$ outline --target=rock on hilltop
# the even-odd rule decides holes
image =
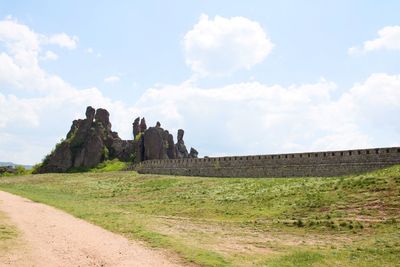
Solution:
[[[170,131],[162,129],[160,121],[156,123],[156,126],[147,128],[144,118],[137,117],[133,123],[133,127],[135,158],[135,163],[140,162],[145,160],[162,159],[192,158],[197,158],[198,152],[193,148],[191,148],[191,153],[188,152],[184,144],[183,137],[184,131],[181,129],[178,130],[178,140],[176,144],[174,144],[173,135],[168,132]]]
[[[126,162],[133,161],[136,163],[146,160],[158,159],[193,158],[197,158],[198,152],[193,148],[188,152],[183,140],[183,129],[178,130],[178,142],[174,144],[173,137],[168,131],[161,128],[161,124],[157,122],[156,126],[147,128],[145,118],[136,118],[133,123],[133,140],[122,140],[118,135],[118,133],[111,130],[112,125],[109,119],[109,113],[107,110],[100,108],[96,110],[90,106],[86,110],[86,118],[82,119],[74,120],[65,140],[56,145],[55,149],[46,157],[37,172],[41,173],[50,172],[65,172],[73,168],[91,168],[97,165],[102,161],[115,158]]]
[[[117,133],[111,130],[111,124],[109,120],[109,111],[100,108],[96,110],[89,106],[86,110],[86,119],[82,119],[74,120],[70,130],[67,134],[66,139],[56,146],[55,150],[50,155],[46,157],[38,172],[64,172],[72,168],[91,168],[97,165],[104,160],[117,158],[123,161],[129,161],[133,148],[133,141],[121,140]]]

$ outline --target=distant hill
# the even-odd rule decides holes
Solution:
[[[0,162],[0,166],[22,166],[26,169],[30,169],[34,166],[30,165],[16,164],[12,162]]]

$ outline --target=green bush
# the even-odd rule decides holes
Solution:
[[[304,222],[300,219],[299,219],[295,222],[294,223],[295,225],[299,227],[304,227],[305,226]]]
[[[19,165],[14,167],[15,172],[7,172],[0,174],[0,176],[16,176],[30,174],[33,172],[30,170],[25,169],[25,167]]]
[[[135,136],[134,141],[137,142],[140,140],[143,134],[141,131],[140,133],[139,133]]]
[[[101,163],[95,167],[89,170],[91,172],[101,172],[116,171],[120,171],[124,170],[127,166],[128,165],[126,162],[122,162],[117,159],[112,159],[114,160],[108,160]]]
[[[17,166],[15,167],[17,175],[21,175],[30,174],[31,172],[31,171],[26,169],[25,167],[21,166]]]
[[[32,168],[31,173],[33,174],[37,174],[39,173],[39,169],[42,167],[42,163],[39,163],[35,164]]]
[[[108,160],[109,158],[109,151],[107,147],[105,145],[102,152],[102,159],[104,160]]]

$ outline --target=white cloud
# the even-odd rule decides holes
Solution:
[[[107,108],[111,114],[111,119],[114,124],[114,128],[127,138],[130,136],[131,127],[125,127],[131,124],[130,113],[134,111],[120,102],[111,100],[103,95],[99,89],[95,88],[79,89],[75,88],[66,82],[59,76],[47,73],[39,64],[40,53],[42,41],[45,36],[34,32],[25,25],[21,24],[14,20],[2,20],[0,24],[0,44],[4,45],[6,51],[0,53],[0,155],[21,163],[32,163],[40,161],[44,154],[49,152],[55,144],[68,130],[71,119],[84,117],[85,108],[89,105]],[[5,94],[2,88],[8,88],[12,93]]]
[[[6,48],[8,49],[9,55],[13,56],[15,63],[23,67],[33,66],[37,64],[37,55],[39,52],[39,47],[40,43],[37,35],[29,29],[26,25],[20,24],[13,20],[7,19],[0,22],[0,42],[4,43]],[[8,65],[11,63],[8,54],[4,53],[0,53],[0,60],[7,61]],[[2,63],[3,66],[0,65],[3,71],[8,71],[7,70]],[[0,74],[0,80],[3,73],[4,76],[6,74],[4,72]],[[13,68],[16,66],[7,66]]]
[[[386,26],[378,31],[378,38],[371,40],[365,41],[361,47],[356,46],[349,48],[348,53],[352,55],[361,53],[374,51],[381,50],[400,50],[400,26]]]
[[[226,75],[240,69],[249,69],[253,66],[263,61],[267,55],[271,52],[274,45],[260,25],[256,22],[243,17],[238,17],[226,18],[218,16],[210,20],[207,15],[202,14],[196,25],[190,31],[185,34],[183,43],[186,57],[186,62],[195,73],[202,75]]]
[[[58,55],[52,51],[47,50],[45,54],[41,59],[46,60],[56,60],[58,59]]]
[[[71,49],[71,50],[76,48],[77,46],[78,40],[79,40],[77,36],[70,36],[65,33],[59,33],[46,37],[45,35],[42,39],[42,43],[47,44],[54,44],[64,48]]]
[[[357,83],[346,93],[342,96],[342,100],[352,104],[355,107],[353,111],[358,120],[360,125],[370,126],[371,130],[394,132],[398,134],[400,133],[400,122],[397,115],[400,114],[400,75],[390,75],[383,73],[376,73],[369,76],[367,80],[363,83]]]
[[[109,83],[113,83],[118,82],[120,81],[120,77],[116,75],[111,75],[113,76],[106,77],[104,80],[104,82]]]
[[[190,129],[185,140],[188,145],[197,146],[203,155],[277,153],[285,152],[319,150],[361,148],[365,147],[398,145],[400,138],[400,126],[397,114],[400,114],[400,75],[372,74],[365,82],[355,85],[338,98],[334,97],[336,88],[336,84],[324,80],[311,84],[295,85],[284,87],[278,85],[270,86],[256,82],[234,84],[218,88],[206,89],[185,83],[180,85],[161,86],[147,90],[135,107],[152,122],[158,120],[175,132],[179,128]]]

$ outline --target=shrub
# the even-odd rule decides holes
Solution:
[[[295,222],[294,223],[295,225],[299,227],[304,227],[305,226],[304,222],[300,219],[299,219]]]
[[[25,167],[19,165],[17,166],[16,166],[10,170],[0,174],[0,176],[7,176],[24,175],[29,174],[32,172],[29,170],[25,169]]]
[[[141,131],[140,133],[139,133],[135,136],[134,141],[137,142],[140,140],[143,134]]]
[[[31,174],[38,174],[41,167],[42,167],[42,163],[37,163],[39,164],[35,164],[32,168],[31,172],[33,173]]]
[[[109,151],[107,147],[105,145],[102,152],[102,159],[104,160],[108,160],[109,158]]]
[[[17,176],[18,175],[23,175],[28,174],[31,172],[28,170],[24,168],[26,167],[20,166],[16,166],[15,168]]]

